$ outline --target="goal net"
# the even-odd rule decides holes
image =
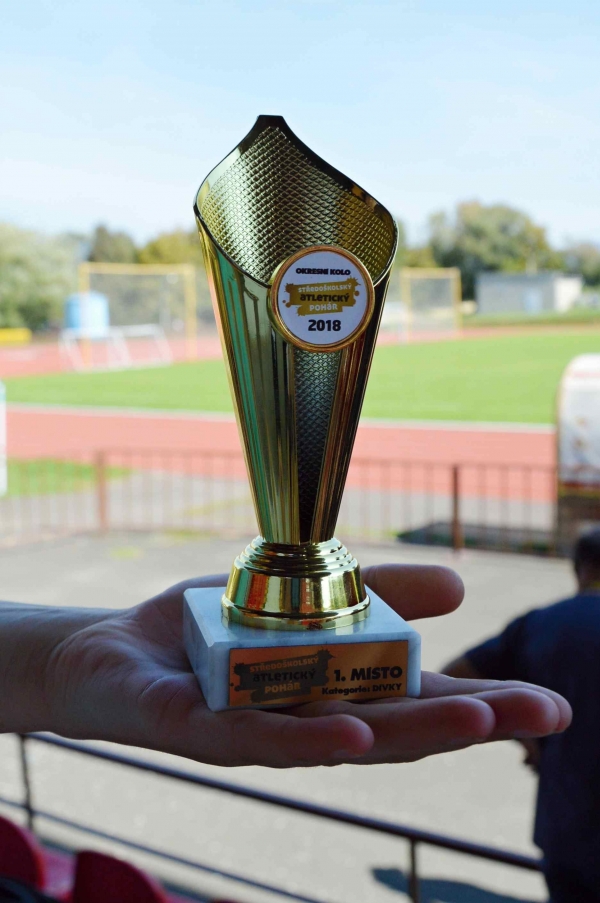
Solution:
[[[382,333],[390,339],[394,338],[399,341],[421,341],[447,338],[457,333],[461,326],[460,313],[461,294],[460,271],[456,268],[442,268],[428,269],[405,267],[397,271],[389,289],[382,320]]]
[[[169,363],[174,359],[191,359],[195,357],[198,319],[198,283],[202,279],[193,265],[136,265],[105,263],[82,263],[79,269],[79,297],[83,310],[78,327],[65,328],[62,335],[62,348],[70,364],[76,369],[157,365]],[[97,304],[100,297],[108,309],[102,328],[96,321],[93,328],[86,327],[85,305],[91,299]]]

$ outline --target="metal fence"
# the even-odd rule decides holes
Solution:
[[[69,533],[116,530],[190,531],[223,536],[247,536],[258,532],[244,464],[241,454],[179,451],[141,451],[105,449],[92,456],[62,460],[43,458],[9,461],[8,494],[0,500],[0,542],[8,543]],[[351,464],[336,533],[341,539],[379,541],[398,538],[410,542],[552,553],[555,549],[556,473],[553,467],[501,464],[444,463],[376,458],[354,458]]]
[[[22,781],[22,799],[0,798],[0,804],[25,811],[30,830],[38,830],[42,821],[79,831],[102,840],[114,842],[128,849],[152,855],[162,860],[202,871],[206,867],[188,859],[101,831],[93,827],[36,807],[34,801],[33,769],[28,754],[28,745],[33,742],[47,744],[65,751],[113,763],[119,766],[151,773],[199,787],[256,801],[265,804],[402,839],[408,843],[407,891],[410,901],[421,903],[421,878],[419,869],[418,852],[421,845],[442,849],[529,871],[541,872],[541,860],[514,852],[419,829],[389,821],[266,792],[239,784],[217,780],[111,751],[62,739],[52,735],[34,734],[19,737]],[[268,891],[281,891],[284,895],[300,899],[307,899],[265,884],[259,886],[256,882],[239,875],[228,875],[234,880]]]

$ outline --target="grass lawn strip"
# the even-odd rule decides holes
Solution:
[[[89,490],[96,482],[96,468],[91,464],[44,458],[21,460],[9,459],[7,464],[8,476],[8,490],[4,497],[27,497],[65,494]],[[107,467],[106,472],[107,479],[114,479],[129,473],[128,469],[120,467]]]
[[[572,358],[583,353],[600,353],[600,332],[582,330],[578,333],[524,334],[481,339],[379,347],[376,352],[363,410],[364,417],[406,420],[443,420],[536,423],[553,423],[556,391],[562,372]],[[170,367],[90,373],[67,373],[6,379],[8,402],[225,412],[233,410],[223,362],[217,360],[177,364]]]

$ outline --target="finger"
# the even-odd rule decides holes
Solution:
[[[212,715],[207,725],[206,715],[202,717],[203,735],[211,738],[210,756],[218,765],[225,761],[234,765],[256,764],[273,767],[306,766],[337,763],[363,756],[372,748],[374,741],[373,731],[364,721],[347,713],[309,719],[300,719],[291,715],[258,710],[246,710],[238,712],[225,712]],[[203,761],[210,761],[203,752],[199,758]]]
[[[218,574],[201,577],[190,578],[172,586],[148,600],[148,604],[158,606],[163,614],[169,615],[174,618],[180,618],[182,599],[186,590],[198,588],[221,587],[225,587],[228,580],[228,575],[224,574]]]
[[[223,587],[227,585],[229,575],[225,574],[216,574],[186,579],[164,591],[158,598],[165,597],[175,597],[180,598],[187,589],[215,587]]]
[[[566,729],[572,721],[572,709],[566,699],[554,691],[537,685],[516,681],[498,681],[483,679],[476,680],[451,678],[445,675],[422,671],[421,697],[426,698],[446,696],[480,694],[487,691],[505,692],[510,689],[518,689],[531,691],[546,696],[556,705],[559,715],[558,725],[555,731],[559,732]]]
[[[460,577],[449,568],[438,566],[383,564],[362,569],[364,584],[370,588],[401,616],[408,620],[442,615],[454,611],[461,604],[464,594],[464,586]]]
[[[561,730],[561,717],[559,709],[555,701],[545,694],[522,688],[508,688],[506,689],[478,693],[473,697],[487,703],[494,713],[497,724],[489,740],[528,737],[543,737]]]
[[[212,575],[185,580],[167,589],[150,599],[139,608],[145,611],[145,617],[149,618],[149,611],[153,612],[156,618],[166,620],[174,636],[180,640],[182,635],[182,608],[184,592],[188,589],[210,587],[225,587],[228,579],[227,575]],[[135,608],[130,612],[135,616]]]
[[[341,701],[314,704],[297,709],[299,720],[320,714],[329,715],[354,714],[365,721],[373,731],[376,743],[361,761],[411,761],[431,754],[482,742],[489,738],[495,729],[496,722],[493,710],[485,701],[466,696],[458,697],[422,700],[405,698],[397,700],[394,705],[357,704]]]
[[[375,736],[375,745],[363,761],[408,761],[436,753],[465,747],[472,744],[501,739],[544,736],[561,729],[561,716],[557,705],[549,696],[531,689],[521,687],[496,690],[487,690],[474,694],[413,699],[404,698],[359,704],[340,701],[311,704],[296,711],[300,717],[348,713],[353,712],[370,726]]]
[[[210,575],[201,577],[193,578],[184,582],[187,584],[185,588],[225,587],[227,585],[229,578],[229,574],[223,573],[221,574]]]

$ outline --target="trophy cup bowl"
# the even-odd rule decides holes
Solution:
[[[419,693],[420,637],[364,585],[358,562],[334,534],[397,242],[397,226],[388,211],[352,181],[325,162],[296,137],[281,116],[260,116],[247,137],[204,179],[194,207],[260,533],[235,560],[226,588],[186,591],[183,631],[188,655],[211,710],[235,706],[289,705],[329,695],[334,682],[357,685],[334,688],[345,695],[356,689],[355,699]]]

